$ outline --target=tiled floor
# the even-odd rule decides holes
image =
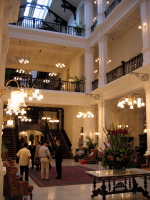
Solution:
[[[39,187],[31,180],[33,179],[29,179],[29,183],[33,185],[34,186],[33,195],[33,200],[79,200],[77,199],[84,200],[91,200],[92,189],[92,182],[91,184],[79,185],[61,186],[55,187]],[[105,198],[108,200],[133,200],[146,200],[147,198],[142,196],[142,194],[139,194],[139,193],[135,195],[131,193],[128,193],[124,194],[109,195]],[[79,162],[74,162],[71,158],[69,161],[69,159],[63,161],[63,166],[77,165],[81,165],[80,164]],[[94,164],[86,164],[85,166],[99,170],[100,169],[102,169],[100,162],[98,165]],[[92,198],[95,200],[102,200],[102,197],[100,196]],[[148,180],[148,191],[150,191],[150,180]],[[143,182],[144,180],[139,178],[139,183],[141,182],[143,186]],[[55,167],[55,163],[53,159],[52,162],[52,167]],[[28,197],[26,198],[25,196],[24,200],[26,199],[26,200],[30,199]]]

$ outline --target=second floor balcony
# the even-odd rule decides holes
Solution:
[[[13,25],[20,26],[22,27],[35,29],[39,29],[43,30],[56,32],[72,35],[80,36],[84,37],[84,28],[81,28],[77,26],[69,26],[57,23],[46,22],[46,21],[40,19],[27,17],[19,17],[17,22],[15,23],[10,24]]]

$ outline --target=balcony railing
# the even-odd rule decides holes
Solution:
[[[84,28],[75,27],[71,26],[68,26],[60,24],[48,22],[46,22],[42,20],[36,18],[20,17],[19,17],[17,22],[15,23],[10,23],[13,25],[20,26],[28,28],[36,29],[40,29],[44,30],[57,32],[67,34],[80,36],[84,36]]]
[[[122,0],[114,0],[116,1],[112,1],[114,2],[106,9],[105,14],[105,19],[112,11]]]
[[[65,91],[72,92],[84,92],[84,87],[85,83],[84,82],[80,83],[81,84],[77,87],[78,82],[64,81],[60,79],[58,80],[50,80],[50,82],[48,83],[43,82],[43,79],[31,78],[32,79],[23,78],[22,76],[22,80],[19,80],[17,81],[20,87],[27,87],[31,88],[33,87],[38,89],[53,90]],[[17,87],[16,83],[15,82],[11,82],[8,86]],[[7,83],[7,80],[6,81]]]
[[[117,79],[141,67],[142,67],[143,59],[143,55],[142,53],[140,54],[126,62],[124,61],[120,62],[123,63],[118,67],[111,71],[106,74],[107,78],[107,83],[108,83]]]
[[[97,25],[97,19],[91,27],[91,33],[92,33]]]
[[[97,79],[93,81],[92,84],[92,91],[98,88],[98,79]]]

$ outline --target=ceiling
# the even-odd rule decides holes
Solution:
[[[55,68],[55,64],[59,62],[63,62],[66,66],[65,70],[69,67],[69,63],[82,49],[74,47],[66,46],[60,46],[56,44],[50,44],[42,42],[32,41],[13,38],[10,38],[9,47],[7,57],[7,68],[24,68],[32,70],[42,71],[49,72],[54,71],[58,73],[60,73],[64,70],[56,67]],[[26,57],[30,59],[30,63],[25,65],[19,63],[18,61],[19,57]]]

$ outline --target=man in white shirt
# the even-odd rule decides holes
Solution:
[[[28,181],[28,168],[31,155],[29,150],[27,149],[28,145],[28,143],[24,143],[24,148],[20,149],[17,154],[17,157],[19,157],[20,173],[23,177],[24,171],[25,173],[25,181]]]
[[[41,163],[41,179],[44,180],[44,179],[49,180],[49,160],[51,160],[51,155],[49,149],[46,147],[48,146],[47,142],[44,142],[43,140],[42,145],[39,149],[39,155]]]

